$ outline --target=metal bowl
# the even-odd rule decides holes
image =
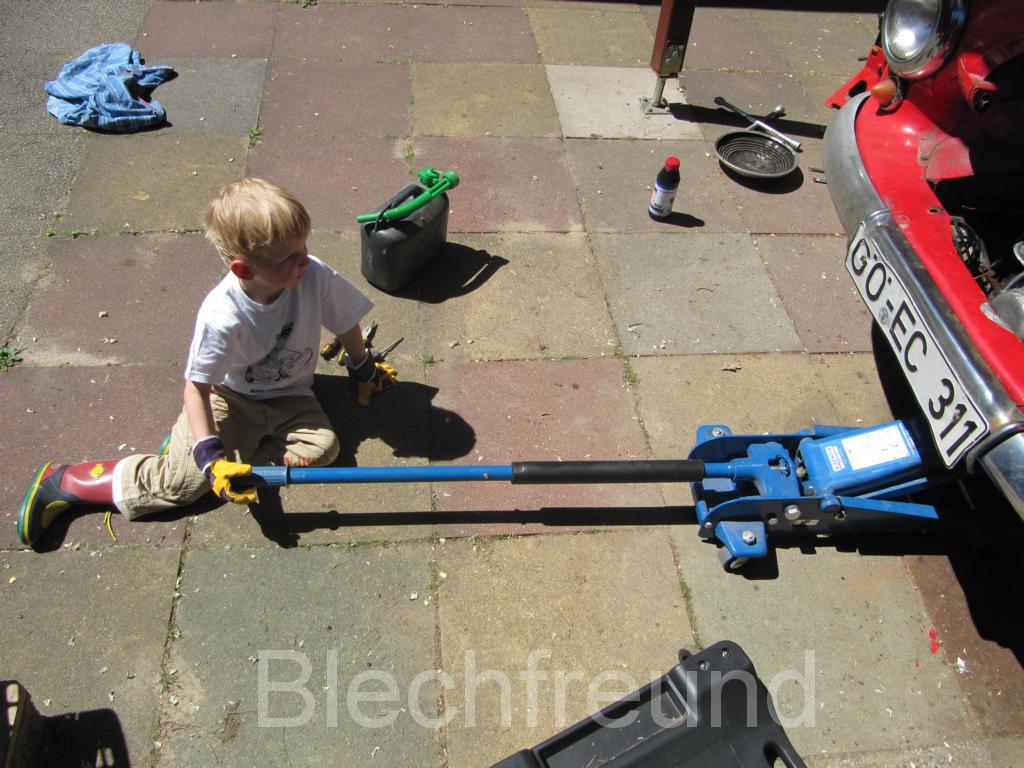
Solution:
[[[792,172],[796,166],[796,157],[790,148],[770,135],[754,131],[735,131],[724,134],[715,142],[714,149],[722,164],[739,174],[747,177],[761,179],[773,179],[782,177]]]

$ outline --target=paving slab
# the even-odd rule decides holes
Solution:
[[[41,714],[47,717],[77,716],[80,723],[104,723],[86,736],[94,743],[126,746],[128,765],[145,765],[151,747],[158,701],[163,650],[180,555],[176,548],[121,547],[102,551],[65,551],[40,555],[24,552],[0,552],[4,621],[0,623],[0,643],[4,648],[4,677],[18,680],[27,688]],[[96,757],[95,752],[87,756],[90,765]]]
[[[5,193],[0,201],[0,215],[7,233],[42,234],[52,222],[52,213],[60,208],[64,201],[86,147],[86,137],[80,129],[66,127],[67,132],[54,136],[43,134],[19,134],[7,132],[0,134],[0,155],[5,159],[0,168],[0,177]]]
[[[190,529],[190,546],[207,548],[260,547],[286,547],[324,545],[352,546],[360,543],[429,539],[432,533],[431,494],[429,483],[384,483],[376,484],[353,484],[295,485],[278,491],[267,489],[260,492],[260,504],[248,509],[228,504],[197,516]],[[341,453],[333,466],[424,466],[431,459],[431,422],[448,414],[435,409],[432,402],[438,390],[423,383],[423,368],[399,367],[400,385],[376,397],[370,408],[358,407],[349,377],[335,366],[332,375],[317,374],[313,388],[340,439]]]
[[[173,67],[178,76],[155,91],[154,96],[166,110],[168,125],[160,130],[161,135],[190,134],[246,134],[259,123],[260,101],[266,70],[266,59],[187,59],[169,58],[160,61]]]
[[[782,179],[761,181],[742,177],[730,171],[722,170],[730,178],[735,199],[740,207],[740,215],[747,231],[757,234],[792,234],[839,235],[843,233],[843,228],[833,207],[827,184],[814,182],[815,177],[820,179],[824,176],[810,169],[823,167],[820,140],[804,139],[801,152],[797,155],[797,169]]]
[[[771,121],[772,126],[802,141],[805,136],[822,136],[824,128],[820,106],[805,93],[795,75],[791,73],[771,72],[759,73],[684,69],[678,84],[683,90],[687,104],[707,110],[713,110],[702,123],[705,137],[711,143],[727,130],[745,129],[750,123],[730,111],[714,105],[714,98],[720,95],[732,104],[757,117],[768,114],[779,104],[785,106],[785,117]]]
[[[419,136],[449,136],[556,137],[561,135],[557,114],[543,66],[536,64],[462,64],[414,63],[412,67],[412,113],[415,134]]]
[[[136,453],[155,452],[181,410],[181,372],[169,367],[65,367],[33,366],[31,345],[23,354],[26,362],[4,373],[5,396],[0,403],[0,409],[7,434],[18,435],[17,441],[5,441],[0,451],[5,471],[0,481],[0,549],[22,548],[16,526],[18,506],[38,467],[46,461],[73,462],[118,459]],[[102,507],[58,517],[39,546],[50,550],[74,542],[90,545],[114,545],[103,522]],[[115,513],[112,523],[118,544],[180,545],[185,531],[182,513],[172,513],[130,523]]]
[[[600,138],[680,139],[702,140],[702,135],[698,124],[679,118],[673,111],[645,112],[640,99],[653,96],[657,77],[650,69],[611,67],[587,67],[564,65],[546,65],[545,69],[558,113],[562,133],[565,137]]]
[[[991,750],[985,742],[962,743],[951,738],[939,745],[905,750],[812,756],[806,762],[812,768],[886,768],[890,766],[908,766],[912,765],[916,768],[940,768],[951,765],[962,766],[966,768],[994,768],[1013,765],[1013,763],[999,763],[994,760]]]
[[[812,71],[839,74],[848,73],[851,77],[860,67],[859,58],[865,56],[874,42],[878,28],[878,13],[884,10],[884,3],[878,2],[876,13],[851,13],[807,12],[785,9],[751,9],[750,20],[759,27],[785,62],[785,69],[795,73]]]
[[[440,391],[435,402],[459,415],[473,431],[476,444],[459,464],[506,465],[514,461],[643,459],[647,456],[643,432],[634,410],[631,394],[624,386],[622,362],[610,359],[504,362],[432,365],[427,380]],[[661,508],[663,502],[657,488],[647,485],[623,484],[567,485],[514,485],[498,481],[473,483],[434,483],[435,507],[440,512],[480,513],[479,518],[467,517],[467,522],[442,523],[436,528],[442,537],[569,531],[595,527],[582,522],[580,510],[596,510],[593,516],[629,525],[643,508]],[[438,425],[433,439],[444,441],[450,425]],[[492,519],[490,513],[516,510],[520,517],[497,515]],[[612,515],[601,511],[610,508],[625,508]]]
[[[806,349],[814,352],[871,351],[871,316],[863,304],[844,265],[846,237],[763,235],[755,239],[757,249]]]
[[[150,6],[140,33],[135,40],[135,47],[150,64],[157,64],[160,57],[204,59],[215,58],[265,59],[270,57],[279,7],[276,3],[242,3],[216,2],[197,4],[184,4],[170,0],[154,0]]]
[[[279,58],[325,61],[370,62],[390,62],[407,61],[409,57],[409,26],[407,9],[401,5],[373,5],[321,4],[303,8],[296,4],[281,7],[275,32],[272,57]]]
[[[646,357],[629,360],[636,379],[637,407],[644,425],[652,456],[659,459],[678,459],[687,457],[695,444],[697,427],[706,424],[725,424],[738,434],[790,432],[808,428],[814,423],[836,424],[838,416],[826,388],[819,383],[820,370],[803,354],[737,354],[692,356]],[[674,484],[661,486],[667,503],[691,506],[692,500],[688,485]]]
[[[47,266],[46,257],[46,237],[40,234],[26,233],[13,234],[0,233],[0,251],[7,256],[0,261],[0,339],[14,341],[16,349],[21,346],[14,330],[19,326],[24,311],[28,305],[36,285],[44,276]]]
[[[467,232],[578,232],[583,229],[583,221],[576,195],[576,188],[569,170],[561,140],[537,138],[419,138],[413,140],[416,164],[457,171],[461,180],[460,186],[453,192],[448,234]]]
[[[21,337],[33,340],[29,364],[52,366],[81,365],[149,365],[183,371],[195,323],[195,315],[206,293],[219,282],[225,271],[222,260],[201,235],[148,234],[49,239],[47,254],[51,273],[34,299],[24,321]],[[161,318],[159,332],[148,323],[154,317]],[[179,281],[184,271],[189,275],[189,281]]]
[[[636,10],[602,10],[596,7],[568,7],[559,4],[559,7],[528,7],[527,12],[543,63],[614,67],[643,67],[649,63],[653,42],[653,36],[643,15]]]
[[[677,234],[695,231],[723,233],[742,232],[745,228],[740,218],[740,210],[730,190],[731,182],[723,176],[716,160],[712,159],[705,144],[698,141],[610,141],[573,139],[566,142],[569,165],[580,191],[580,204],[583,209],[587,231],[595,233],[620,232],[653,232]],[[671,215],[667,220],[654,221],[648,213],[656,176],[670,154],[679,157],[681,180]]]
[[[787,69],[786,61],[777,49],[776,39],[769,35],[751,18],[706,13],[695,13],[684,58],[684,65],[689,71],[694,69],[769,72],[781,72]]]
[[[815,547],[776,549],[778,574],[769,579],[747,578],[718,568],[714,548],[686,529],[673,532],[681,564],[681,575],[689,591],[696,631],[703,644],[727,638],[737,641],[750,655],[774,699],[783,726],[800,754],[908,749],[935,745],[951,738],[967,739],[978,735],[949,667],[929,650],[931,622],[900,557],[840,551],[828,543]]]
[[[532,746],[661,675],[676,663],[676,653],[693,641],[672,553],[664,529],[647,532],[517,538],[510,540],[446,543],[438,549],[438,569],[447,576],[440,580],[440,641],[444,667],[453,684],[444,692],[449,766],[460,768],[490,764],[515,751]]]
[[[810,360],[813,371],[813,377],[821,390],[825,392],[835,408],[839,424],[853,426],[868,425],[892,420],[893,414],[888,403],[880,380],[874,355],[870,353],[811,355]]]
[[[436,556],[430,545],[341,549],[193,551],[184,559],[174,626],[181,634],[171,643],[165,671],[170,681],[161,703],[159,766],[199,765],[246,766],[271,763],[301,765],[322,763],[325,756],[347,765],[371,765],[374,760],[390,765],[435,766],[441,762],[435,730],[418,724],[438,719],[435,647],[435,607],[431,592],[431,560]]]
[[[751,240],[745,235],[691,233],[682,236],[654,235],[593,235],[592,240],[608,298],[608,303],[624,350],[629,356],[792,351],[801,348],[796,332],[754,250]]]
[[[248,165],[249,174],[267,179],[286,188],[301,199],[310,214],[316,229],[357,231],[355,217],[384,202],[410,182],[405,156],[406,146],[404,142],[390,138],[363,136],[309,136],[298,142],[294,136],[270,133],[260,139],[251,152]]]
[[[202,228],[204,207],[227,184],[244,176],[248,138],[241,136],[166,136],[149,134],[129,136],[99,135],[90,137],[67,206],[67,215],[61,220],[58,231],[143,232]]]
[[[1024,673],[1018,660],[1021,621],[1016,612],[1005,612],[1007,602],[1019,598],[1012,566],[1013,550],[1010,542],[996,542],[984,548],[951,537],[943,541],[945,552],[938,554],[918,554],[907,558],[908,569],[927,609],[942,645],[940,654],[951,669],[959,671],[959,663],[964,672],[954,676],[969,709],[977,719],[987,737],[1018,737],[1024,730]]]
[[[596,262],[583,234],[542,234],[468,235],[459,237],[460,250],[449,249],[444,260],[423,279],[437,283],[449,280],[446,264],[454,262],[463,248],[476,259],[503,263],[486,280],[469,293],[424,306],[426,347],[434,358],[451,362],[472,360],[594,358],[613,355],[616,342]]]
[[[409,64],[400,63],[343,62],[291,59],[274,59],[270,66],[259,118],[265,135],[284,136],[303,143],[309,135],[349,138],[358,135],[395,137],[409,134],[411,125],[408,106],[410,97]],[[325,98],[324,83],[345,83],[345,88]],[[367,120],[365,109],[372,104],[373,120]]]
[[[489,8],[453,6],[416,5],[408,8],[411,59],[420,62],[466,63],[494,63],[501,62],[531,64],[540,62],[531,27],[525,11],[521,8]]]

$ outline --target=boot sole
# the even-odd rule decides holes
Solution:
[[[38,470],[31,485],[24,495],[19,507],[18,518],[18,533],[20,541],[27,546],[33,546],[34,538],[30,535],[33,521],[32,516],[32,508],[41,483],[47,470],[54,462],[45,462]]]

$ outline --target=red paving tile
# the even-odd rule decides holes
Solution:
[[[456,412],[475,432],[475,445],[458,464],[505,465],[515,461],[645,459],[647,455],[641,427],[634,411],[632,396],[623,384],[621,363],[614,359],[593,360],[439,364],[429,369],[430,383],[439,389],[434,405]],[[436,508],[442,521],[452,513],[480,513],[478,522],[470,523],[465,515],[456,522],[442,522],[436,527],[441,536],[546,532],[594,527],[579,523],[577,515],[557,509],[661,507],[662,499],[658,487],[638,485],[515,485],[499,482],[435,483]],[[563,514],[578,524],[564,527],[531,522],[521,526],[514,515],[500,514],[488,522],[489,512],[508,512],[516,510],[524,511],[523,520],[536,520],[545,509],[553,520]],[[445,426],[435,423],[433,441],[445,441]],[[624,511],[620,522],[629,523],[631,514]]]
[[[582,217],[576,195],[576,187],[569,172],[562,141],[558,139],[474,138],[424,138],[413,139],[417,164],[457,171],[462,179],[459,188],[453,192],[448,232],[539,231],[582,231]]]
[[[454,63],[541,63],[528,18],[522,8],[477,8],[469,7],[420,5],[409,8],[411,57],[416,61]]]
[[[312,60],[361,62],[404,61],[408,59],[408,24],[406,7],[396,4],[338,5],[324,4],[305,8],[295,5],[281,7],[273,49],[273,57]]]
[[[279,6],[273,3],[187,3],[156,0],[151,6],[135,46],[149,64],[158,64],[159,57],[194,58],[269,58]]]

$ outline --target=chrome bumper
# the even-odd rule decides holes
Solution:
[[[823,157],[829,189],[838,214],[849,237],[863,221],[867,233],[885,252],[891,267],[896,272],[922,317],[940,344],[953,370],[990,424],[990,434],[967,455],[968,468],[982,467],[1024,520],[1024,416],[982,357],[880,198],[861,160],[855,133],[857,113],[870,94],[861,94],[843,107],[828,128],[824,137]]]

